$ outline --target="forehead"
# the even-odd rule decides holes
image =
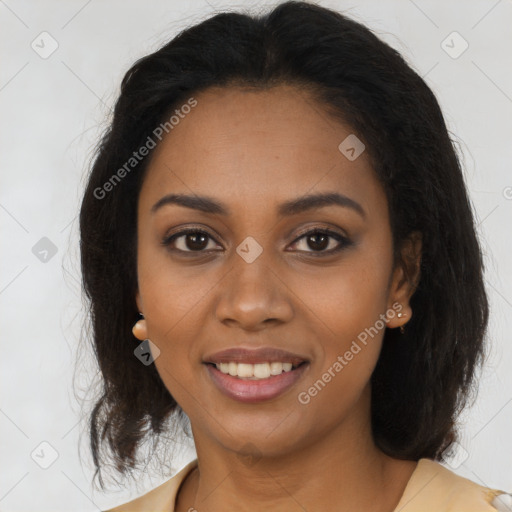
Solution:
[[[249,198],[258,201],[260,205],[275,201],[279,202],[313,192],[337,191],[373,208],[386,198],[364,151],[356,160],[349,160],[338,147],[343,141],[354,135],[350,127],[328,115],[321,104],[317,103],[306,91],[284,85],[265,90],[241,88],[211,88],[193,96],[197,105],[181,117],[154,151],[141,192],[141,202],[156,201],[165,193],[173,192],[205,194],[218,197],[229,197],[231,204],[247,210]]]

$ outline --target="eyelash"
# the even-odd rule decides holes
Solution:
[[[317,234],[322,234],[335,239],[339,244],[337,248],[326,251],[298,251],[316,257],[320,257],[335,254],[352,245],[352,241],[339,233],[326,228],[320,228],[316,227],[301,234],[296,238],[292,244],[293,245],[302,239]],[[218,243],[213,236],[205,230],[197,228],[188,228],[166,237],[162,241],[162,245],[166,247],[170,250],[179,252],[188,255],[203,254],[211,252],[220,252],[215,250],[211,251],[199,250],[195,251],[189,250],[185,251],[180,249],[170,248],[169,246],[177,239],[190,234],[197,234],[204,235],[215,242]]]

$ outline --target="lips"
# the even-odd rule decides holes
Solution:
[[[212,381],[219,391],[230,398],[239,402],[252,403],[262,402],[276,398],[290,389],[302,378],[309,368],[309,359],[302,355],[275,348],[246,349],[238,347],[214,353],[205,357],[203,362]],[[221,367],[227,364],[238,369],[242,366],[246,366],[243,373],[253,365],[262,365],[268,367],[268,362],[272,366],[281,367],[283,371],[279,374],[255,379],[237,376],[236,372],[232,375],[223,372]],[[286,367],[275,363],[285,363],[290,366]]]
[[[258,380],[247,380],[224,374],[211,364],[205,364],[208,373],[212,381],[218,390],[226,396],[238,402],[251,403],[255,403],[267,401],[278,397],[283,394],[295,385],[303,376],[310,367],[305,363],[300,365],[295,369],[285,372],[280,375]]]
[[[310,361],[305,356],[276,348],[266,347],[255,349],[245,349],[240,347],[236,347],[217,352],[206,356],[203,360],[204,363],[216,364],[233,362],[251,364],[279,362],[288,362],[295,366]]]

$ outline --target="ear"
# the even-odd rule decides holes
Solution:
[[[416,289],[420,279],[420,272],[422,248],[422,234],[418,231],[413,231],[401,245],[400,252],[395,265],[389,291],[388,304],[388,310],[395,304],[394,310],[403,313],[401,319],[396,315],[388,321],[387,326],[393,328],[401,326],[407,323],[411,318],[413,313],[410,304],[410,299]],[[397,304],[401,304],[401,309],[397,308]]]

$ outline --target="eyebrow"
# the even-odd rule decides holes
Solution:
[[[366,213],[362,206],[354,200],[340,193],[319,193],[317,194],[311,194],[282,203],[278,208],[278,215],[282,217],[295,215],[301,213],[314,209],[335,205],[349,208],[355,211],[366,220]],[[173,204],[192,209],[198,210],[205,213],[229,216],[231,213],[230,209],[222,203],[212,198],[205,196],[178,194],[168,194],[156,202],[150,210],[153,214],[163,206]]]

